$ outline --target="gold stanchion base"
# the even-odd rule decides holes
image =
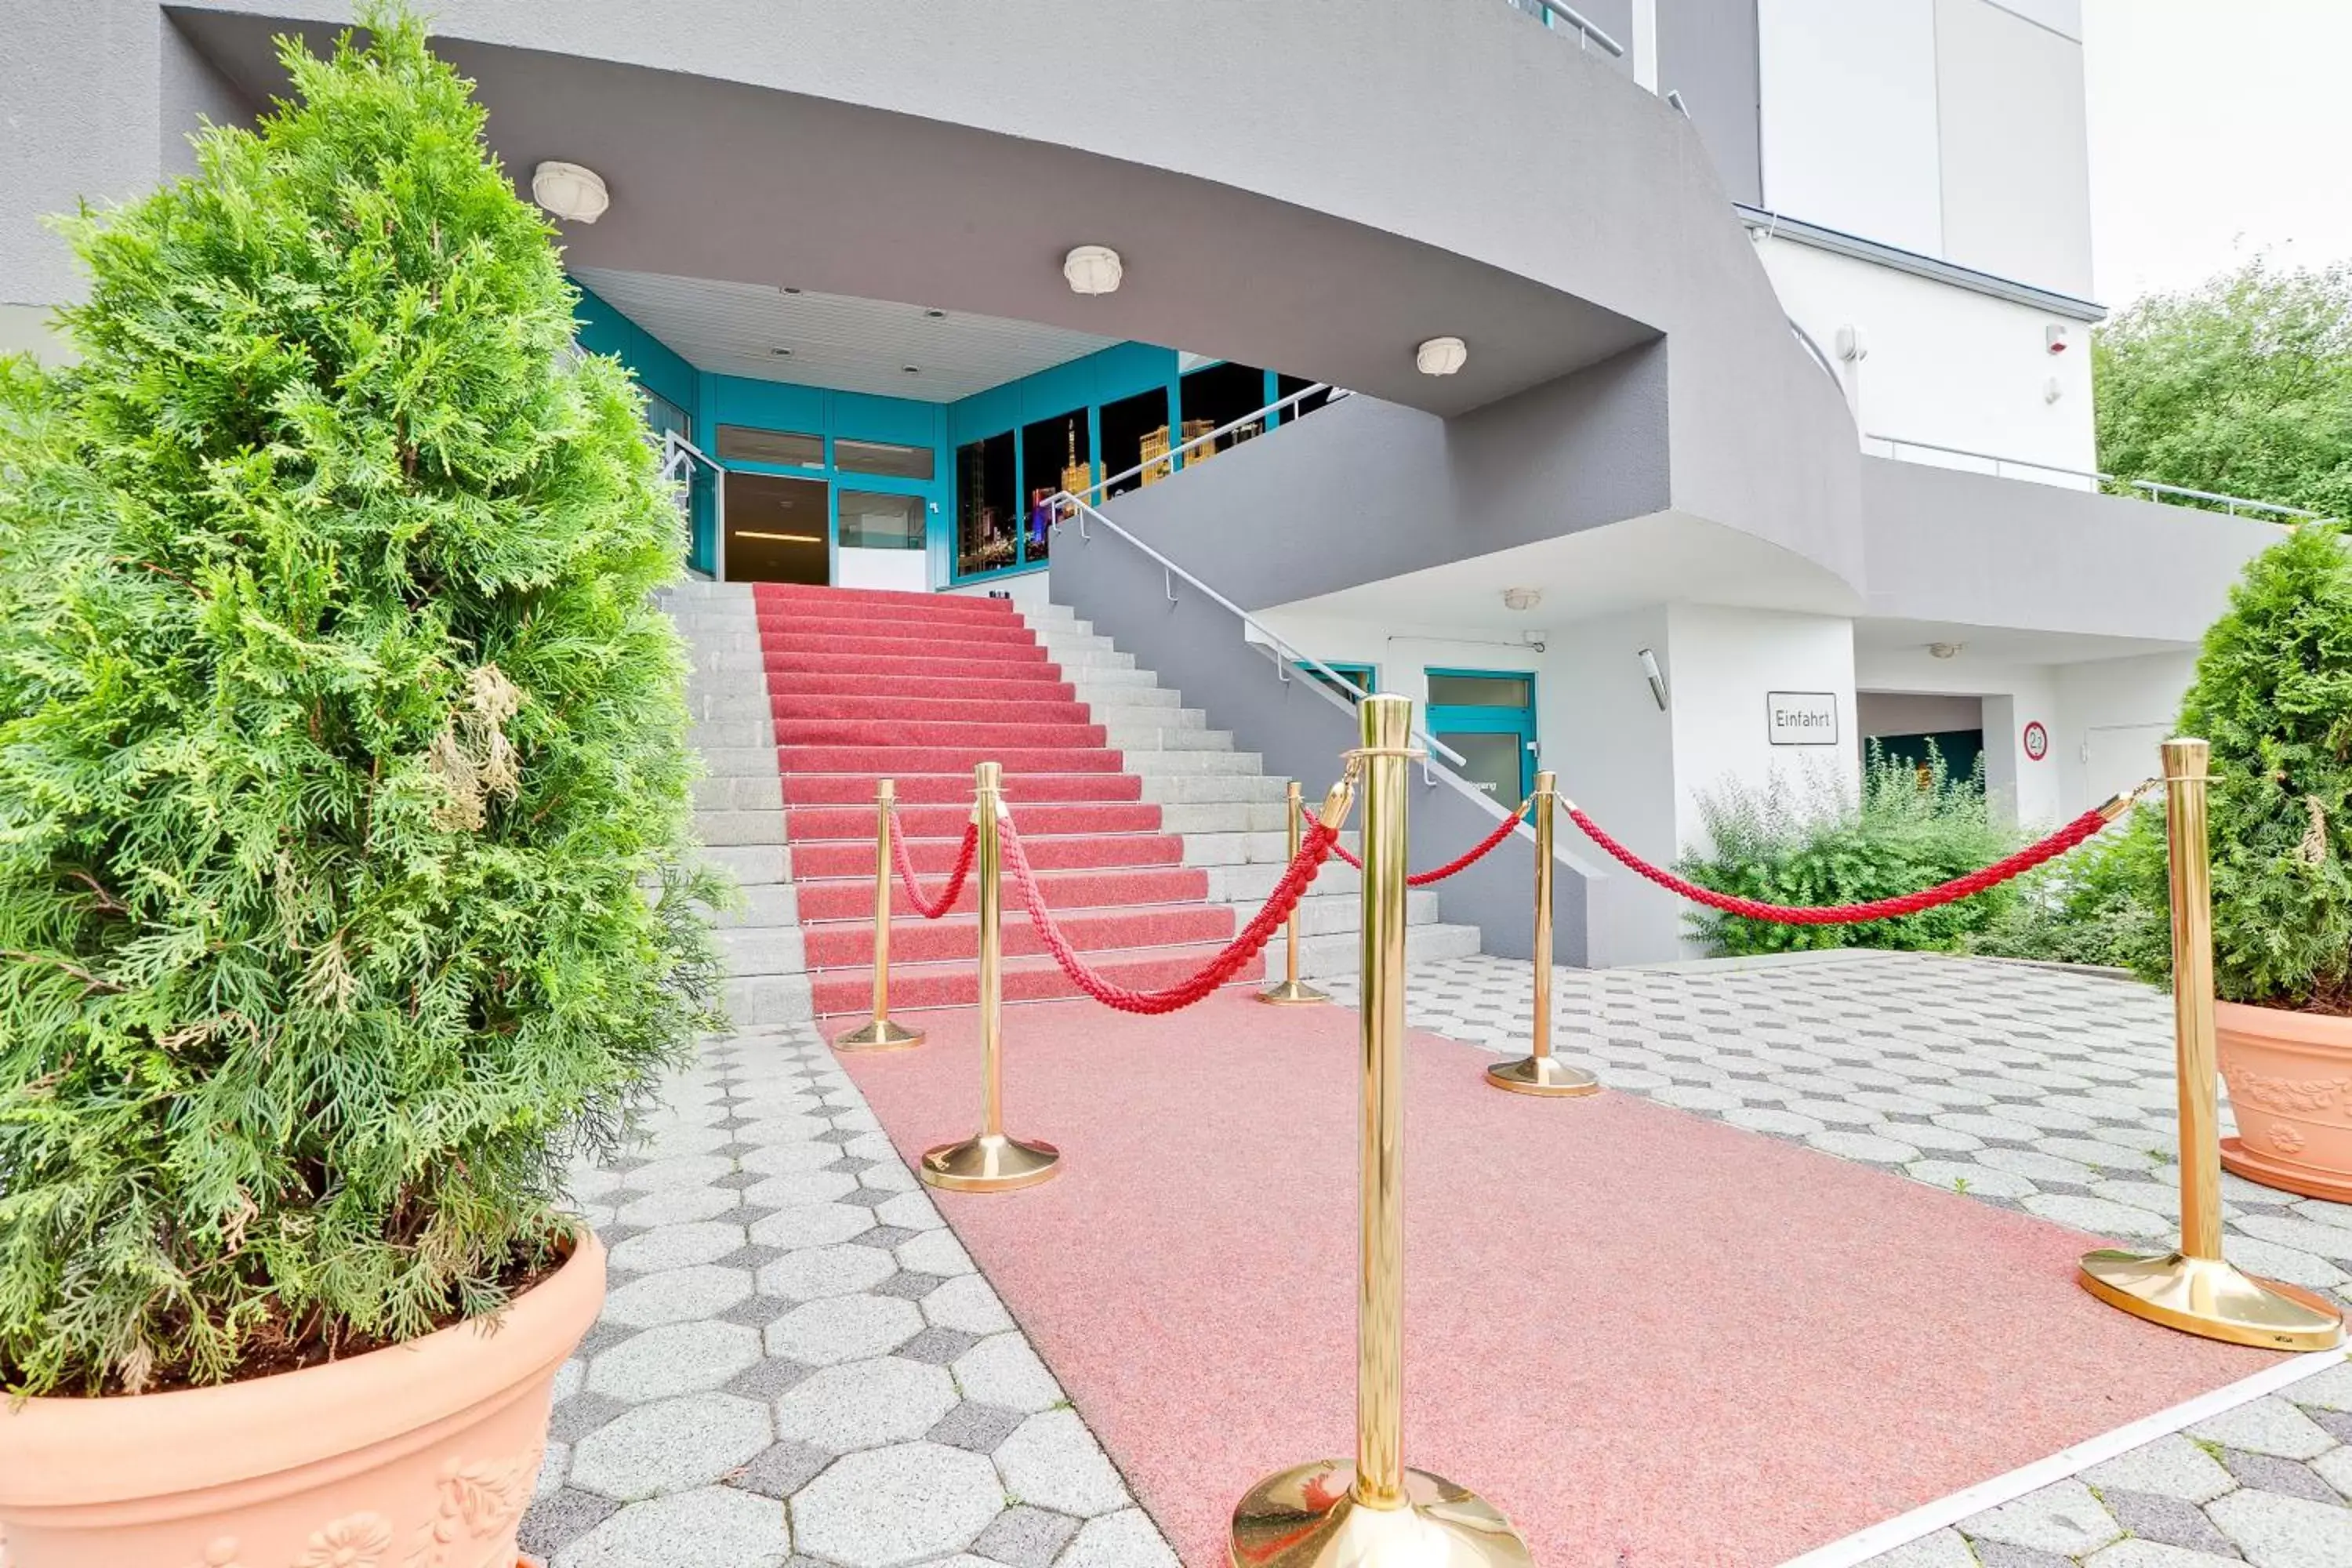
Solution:
[[[1333,1458],[1289,1469],[1263,1479],[1234,1509],[1229,1547],[1233,1568],[1532,1568],[1530,1551],[1498,1509],[1450,1481],[1415,1470],[1406,1470],[1406,1498],[1403,1506],[1380,1510],[1363,1505],[1352,1496],[1353,1466]]]
[[[1512,1092],[1534,1096],[1567,1098],[1587,1096],[1599,1092],[1601,1086],[1594,1075],[1548,1055],[1491,1065],[1485,1071],[1489,1085]]]
[[[1325,1004],[1331,1000],[1327,994],[1301,981],[1285,981],[1277,983],[1256,994],[1256,999],[1262,1003],[1281,1005]]]
[[[981,1135],[961,1142],[938,1146],[924,1152],[917,1173],[925,1184],[946,1190],[970,1192],[1001,1192],[1029,1186],[1048,1180],[1058,1173],[1059,1151],[1050,1143],[1021,1142],[1000,1133]]]
[[[2180,1253],[2140,1254],[2120,1249],[2100,1249],[2083,1256],[2078,1280],[2092,1295],[2125,1311],[2170,1328],[2220,1341],[2261,1348],[2303,1352],[2335,1349],[2346,1342],[2342,1318],[2305,1292],[2244,1274],[2223,1260],[2191,1258]]]
[[[842,1035],[834,1041],[834,1048],[840,1051],[878,1051],[909,1048],[919,1045],[927,1037],[924,1031],[907,1027],[887,1017],[875,1020]]]

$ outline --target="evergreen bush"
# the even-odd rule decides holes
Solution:
[[[571,351],[572,299],[547,225],[484,150],[482,111],[407,15],[371,9],[326,60],[280,42],[295,91],[252,132],[211,128],[196,139],[198,174],[125,207],[62,223],[91,280],[87,302],[61,312],[79,364],[0,370],[0,1383],[16,1393],[131,1391],[254,1374],[414,1336],[498,1308],[559,1255],[565,1163],[582,1144],[608,1145],[627,1110],[709,1023],[715,964],[697,902],[716,892],[691,866],[683,648],[647,594],[675,574],[679,533],[622,368]]]
[[[1862,902],[1912,892],[1968,873],[2001,858],[2016,847],[2014,836],[1990,820],[1980,772],[1955,779],[1931,742],[1925,769],[1889,760],[1874,745],[1867,756],[1858,798],[1822,775],[1800,791],[1778,777],[1762,790],[1735,784],[1700,799],[1708,848],[1685,857],[1677,868],[1688,879],[1714,890],[1784,905],[1816,906]],[[2006,885],[1939,908],[1884,921],[1830,926],[1792,926],[1701,910],[1687,916],[1693,935],[1718,954],[1739,955],[1848,947],[1923,950],[1958,950],[2000,915],[2016,894]]]
[[[2211,744],[2210,830],[2216,993],[2223,1001],[2352,1015],[2352,563],[2340,526],[2305,525],[2251,562],[2224,614],[2205,636],[2194,681],[2183,701],[2177,732],[2206,738]],[[2138,899],[2155,920],[2169,920],[2163,858],[2155,853],[2139,858]],[[2159,949],[2138,965],[2152,978],[2164,978],[2169,952]]]

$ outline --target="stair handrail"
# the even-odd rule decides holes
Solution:
[[[1076,494],[1076,500],[1097,500],[1108,486],[1137,477],[1163,463],[1174,469],[1175,462],[1194,447],[1212,442],[1319,394],[1328,394],[1327,404],[1352,396],[1351,391],[1318,382],[1209,431],[1171,447],[1166,454],[1150,458],[1097,481]]]

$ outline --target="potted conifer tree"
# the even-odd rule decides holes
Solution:
[[[593,1320],[603,1296],[603,1252],[562,1205],[567,1161],[600,1145],[711,1016],[715,970],[691,849],[683,648],[648,594],[676,572],[678,530],[622,368],[571,350],[572,299],[547,225],[484,151],[482,110],[406,15],[373,9],[327,59],[280,45],[295,89],[257,128],[203,133],[196,175],[124,207],[65,222],[91,286],[61,317],[80,361],[60,371],[0,362],[0,1521],[16,1568],[505,1568],[536,1476],[553,1375]]]
[[[2222,1163],[2249,1179],[2304,1194],[2352,1203],[2352,562],[2339,527],[2313,524],[2300,528],[2250,563],[2227,612],[2207,634],[2179,732],[2209,738],[2213,752],[2210,801],[2215,977],[2219,1058],[2241,1134],[2222,1143]],[[2151,903],[2160,900],[2161,858],[2143,857]]]

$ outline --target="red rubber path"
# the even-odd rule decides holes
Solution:
[[[1509,1512],[1545,1568],[1762,1568],[2256,1371],[2274,1358],[2149,1327],[2093,1301],[2072,1282],[2081,1234],[1623,1094],[1549,1102],[1485,1089],[1484,1052],[1416,1035],[1408,1071],[1408,1462],[1475,1488]],[[942,1210],[1189,1565],[1223,1568],[1229,1508],[1261,1473],[1353,1447],[1356,1015],[1336,1008],[1272,1009],[1229,992],[1170,1018],[1129,1018],[1084,1002],[1046,1002],[1007,1010],[1007,1130],[1060,1144],[1065,1172],[1045,1186],[1004,1195],[935,1194]],[[976,1014],[962,1008],[925,1015],[929,1042],[911,1053],[842,1058],[905,1154],[971,1132],[978,1108]]]

